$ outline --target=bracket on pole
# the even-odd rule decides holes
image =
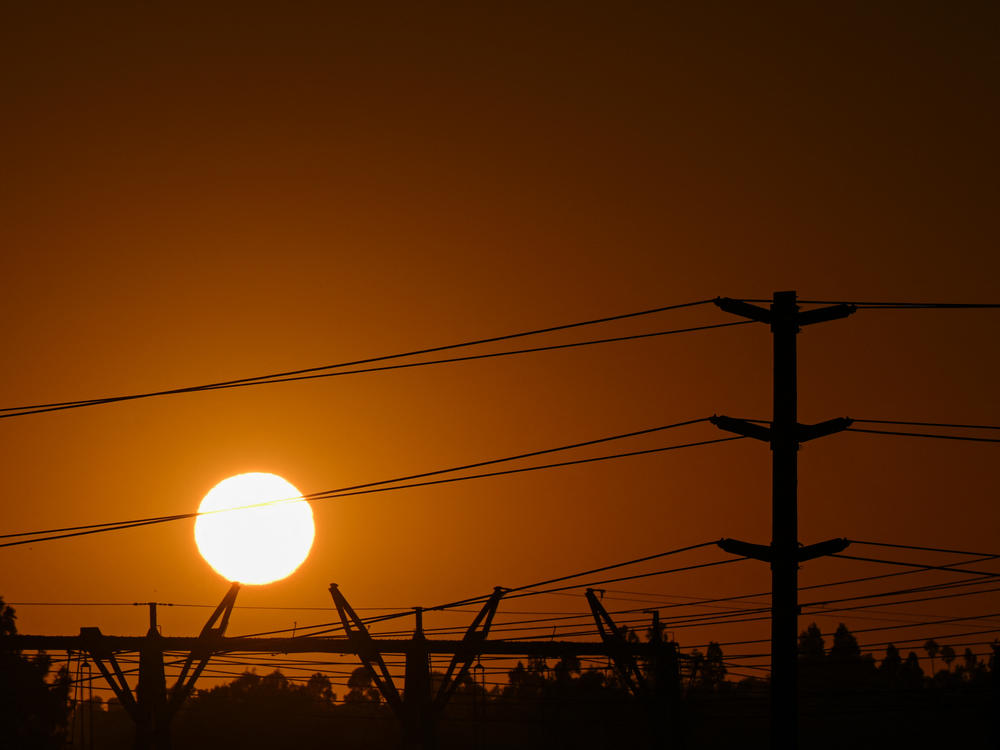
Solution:
[[[213,653],[213,646],[224,636],[240,587],[239,583],[234,582],[204,626],[199,636],[199,644],[187,657],[175,684],[171,690],[168,700],[169,710],[168,715],[172,718],[192,691],[197,680],[205,668]]]
[[[648,694],[648,686],[644,677],[633,658],[624,649],[626,642],[620,629],[614,622],[596,596],[593,589],[587,588],[586,597],[595,619],[601,639],[609,649],[609,653],[619,676],[633,695],[641,696]]]
[[[771,546],[751,543],[733,539],[725,538],[716,543],[723,550],[731,554],[767,562],[773,562],[773,550]],[[796,550],[796,562],[801,562],[838,553],[849,547],[850,541],[844,538],[837,538],[801,547]]]
[[[724,297],[718,297],[713,300],[714,304],[724,311],[737,315],[768,324],[770,324],[772,318],[771,311],[764,308],[735,299]]]
[[[797,322],[800,326],[823,322],[838,319],[845,318],[857,311],[856,305],[846,304],[838,304],[831,306],[804,311],[797,314]]]
[[[717,544],[721,549],[731,554],[754,559],[766,562],[771,562],[772,558],[772,548],[767,545],[755,544],[729,538],[725,538],[718,541]]]
[[[501,587],[495,587],[494,591],[465,633],[460,649],[455,652],[434,699],[433,708],[435,712],[441,712],[462,680],[467,676],[473,660],[478,653],[477,647],[485,641],[502,597],[507,590]]]
[[[360,660],[369,673],[374,684],[401,722],[403,718],[403,702],[384,661],[381,655],[374,645],[371,637],[363,621],[358,616],[339,589],[337,584],[331,582],[329,590],[341,619],[346,636],[354,645]]]
[[[722,415],[714,415],[708,419],[715,426],[725,431],[731,432],[766,442],[771,442],[772,438],[772,432],[770,427],[766,427],[743,419],[734,418]]]
[[[804,442],[818,438],[827,436],[848,429],[853,422],[852,418],[842,417],[828,420],[818,423],[810,425],[798,424],[796,438],[800,442]]]
[[[847,548],[851,543],[845,538],[836,538],[821,542],[801,547],[797,550],[797,558],[799,562],[802,562],[824,556],[832,555],[840,552]]]
[[[755,423],[747,420],[720,415],[714,415],[708,419],[714,425],[720,429],[756,439],[765,442],[771,442],[773,438],[773,432],[771,427]],[[806,442],[817,438],[824,437],[845,430],[853,424],[853,419],[845,417],[840,417],[813,424],[796,424],[795,440],[799,443]]]
[[[804,311],[794,311],[794,320],[796,328],[807,325],[845,318],[857,311],[856,305],[846,304],[838,304]],[[724,311],[739,316],[774,326],[775,318],[773,311],[736,299],[725,297],[718,297],[713,300],[714,304]]]

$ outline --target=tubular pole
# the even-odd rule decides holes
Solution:
[[[798,332],[796,292],[776,292],[773,297],[771,324],[773,340],[773,414],[771,439],[772,461],[772,546],[771,573],[772,580],[771,677],[772,692],[771,711],[771,742],[773,750],[794,750],[797,745],[797,654],[798,618],[797,455],[797,394],[796,337]]]

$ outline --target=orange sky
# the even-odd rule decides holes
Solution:
[[[986,5],[838,4],[836,10],[667,10],[651,4],[396,7],[375,11],[308,4],[208,11],[197,4],[63,9],[7,8],[0,26],[4,106],[0,214],[4,406],[144,391],[329,363],[722,295],[754,298],[793,288],[806,298],[997,302],[997,12]],[[214,484],[235,472],[272,471],[311,492],[719,413],[766,418],[770,410],[770,339],[763,325],[442,367],[183,396],[0,421],[2,528],[10,532],[190,511]],[[317,548],[292,579],[241,594],[241,604],[325,607],[334,580],[357,607],[429,605],[723,536],[769,541],[769,452],[748,441],[580,468],[316,504]],[[865,312],[808,330],[800,339],[800,417],[805,422],[840,416],[997,424],[1000,312]],[[800,454],[800,537],[806,543],[837,536],[990,551],[996,549],[995,446],[842,434],[806,446]],[[191,521],[0,551],[0,595],[13,602],[217,602],[227,587],[195,553]],[[142,632],[146,613],[134,609],[19,607],[22,632],[73,633],[83,624],[118,633]],[[713,596],[767,589],[767,566],[748,564],[633,585],[637,590]],[[606,327],[608,335],[729,321],[722,312],[706,306]],[[232,633],[287,626],[326,614],[244,611],[233,617]],[[825,560],[802,570],[806,584],[875,570]],[[622,445],[623,450],[720,436],[704,425]],[[169,635],[192,634],[206,613],[173,609],[160,617]],[[914,612],[992,612],[981,597]],[[582,597],[545,606],[585,611]],[[562,342],[599,334],[596,329],[550,338]],[[684,562],[722,558],[711,549]]]

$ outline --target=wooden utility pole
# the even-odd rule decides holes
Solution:
[[[771,617],[771,747],[775,750],[794,750],[797,746],[797,699],[798,567],[802,561],[842,551],[849,543],[843,539],[834,539],[804,547],[799,546],[797,515],[797,454],[800,443],[846,429],[851,423],[851,419],[839,418],[813,425],[802,425],[797,422],[797,337],[801,326],[847,317],[855,311],[855,306],[842,304],[803,311],[799,310],[795,291],[775,292],[770,309],[727,298],[716,299],[715,304],[725,311],[770,325],[773,341],[773,416],[769,426],[723,416],[712,417],[712,421],[718,428],[769,442],[772,453],[772,539],[770,545],[753,544],[731,539],[722,540],[719,544],[727,552],[770,562],[772,582]]]

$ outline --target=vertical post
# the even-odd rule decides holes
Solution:
[[[773,296],[771,326],[773,341],[773,416],[771,436],[772,464],[772,513],[771,568],[772,586],[771,671],[772,693],[771,717],[772,747],[776,750],[793,750],[797,743],[798,536],[797,525],[797,388],[796,337],[798,332],[796,292],[776,292]]]
[[[423,607],[415,607],[416,622],[414,634],[406,652],[403,702],[405,715],[404,732],[404,747],[430,750],[435,746],[434,719],[432,708],[429,660],[426,640],[423,630]]]
[[[145,750],[170,750],[170,733],[169,718],[166,712],[166,685],[161,638],[157,625],[156,602],[149,602],[149,613],[150,625],[140,651],[139,679],[136,689],[139,720],[136,726],[135,748]]]
[[[856,312],[854,305],[840,304],[799,312],[796,292],[774,292],[770,310],[729,298],[719,298],[714,301],[722,310],[770,325],[773,342],[773,418],[768,428],[751,421],[715,415],[709,420],[721,429],[769,443],[772,453],[772,540],[767,546],[730,539],[719,540],[719,547],[730,553],[770,563],[772,582],[771,629],[771,743],[773,750],[794,750],[797,743],[797,705],[798,567],[800,562],[842,551],[850,543],[845,539],[833,539],[803,547],[799,546],[797,524],[797,451],[800,443],[844,430],[851,425],[850,418],[838,418],[811,425],[797,423],[797,386],[796,341],[800,326],[844,318]]]

